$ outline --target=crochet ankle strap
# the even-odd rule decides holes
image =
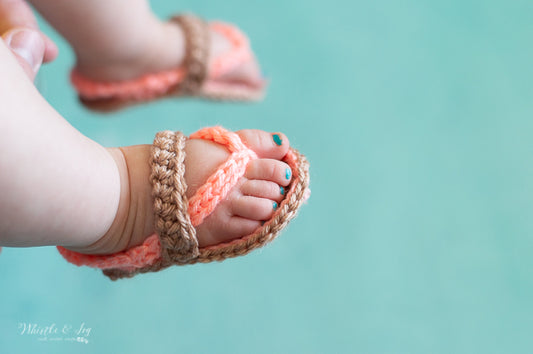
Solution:
[[[155,228],[161,243],[161,253],[162,265],[175,263],[182,264],[199,255],[196,231],[191,223],[188,212],[188,203],[186,195],[187,185],[184,177],[185,171],[184,163],[185,157],[185,147],[186,137],[180,132],[163,131],[156,134],[152,149],[152,157],[150,163],[152,171],[150,179],[153,193],[155,218]]]
[[[186,44],[185,57],[184,64],[185,62],[186,75],[182,82],[179,84],[177,93],[181,95],[184,94],[194,94],[199,92],[207,76],[210,42],[210,35],[208,26],[205,21],[198,17],[191,14],[173,16],[170,21],[177,23],[183,30]]]
[[[191,135],[191,139],[209,140],[226,147],[230,153],[226,162],[219,167],[196,192],[188,202],[186,195],[187,187],[184,176],[185,170],[184,160],[185,156],[184,150],[186,138],[182,133],[167,131],[158,133],[154,141],[151,162],[151,182],[153,187],[154,207],[156,218],[155,227],[161,241],[161,257],[164,265],[173,263],[183,264],[199,256],[198,244],[195,227],[201,224],[205,218],[213,212],[220,201],[224,200],[236,183],[245,173],[247,164],[253,159],[257,158],[256,154],[243,144],[239,136],[220,127],[203,128]]]

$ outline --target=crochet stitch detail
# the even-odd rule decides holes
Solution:
[[[199,255],[198,244],[194,227],[191,223],[188,211],[188,203],[186,195],[187,187],[185,179],[185,150],[186,137],[180,132],[163,131],[157,134],[154,140],[152,151],[152,157],[150,163],[152,171],[150,178],[153,191],[155,219],[155,229],[161,240],[161,250],[162,266],[173,263],[182,264]]]
[[[201,19],[191,14],[172,17],[170,21],[174,22],[181,26],[184,32],[186,44],[184,64],[187,74],[179,85],[177,90],[187,94],[194,94],[198,92],[207,76],[207,69],[209,57],[210,41],[210,35],[208,25]]]

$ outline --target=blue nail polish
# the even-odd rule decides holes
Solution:
[[[280,194],[283,195],[285,194],[285,190],[284,187],[280,186]]]
[[[278,204],[275,202],[273,202],[273,210],[276,210],[278,208]]]
[[[273,134],[272,137],[273,137],[273,141],[274,141],[276,145],[281,146],[282,144],[282,140],[280,136],[278,135],[280,134]]]
[[[288,168],[287,167],[285,176],[288,181],[291,178],[292,172],[290,168]]]

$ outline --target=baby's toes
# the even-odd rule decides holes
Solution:
[[[260,198],[265,198],[279,203],[283,200],[285,193],[285,187],[281,186],[276,183],[270,181],[260,180],[247,180],[241,187],[241,193],[247,196],[252,196]]]
[[[289,149],[289,139],[282,133],[270,133],[260,130],[246,129],[248,130],[241,130],[237,132],[244,144],[254,151],[261,158],[277,159],[278,160],[282,159],[287,153]]]
[[[288,164],[281,161],[269,159],[259,159],[250,162],[245,173],[245,177],[251,180],[259,180],[270,181],[284,187],[289,185],[292,177],[292,172]]]
[[[278,207],[278,203],[274,201],[265,198],[261,198],[250,196],[243,196],[238,198],[232,202],[232,210],[234,215],[253,220],[269,220],[273,213]]]

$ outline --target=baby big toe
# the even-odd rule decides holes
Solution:
[[[242,130],[237,132],[244,144],[254,151],[261,158],[277,159],[278,160],[282,159],[287,153],[290,145],[287,137],[282,133],[270,133],[259,130]]]

